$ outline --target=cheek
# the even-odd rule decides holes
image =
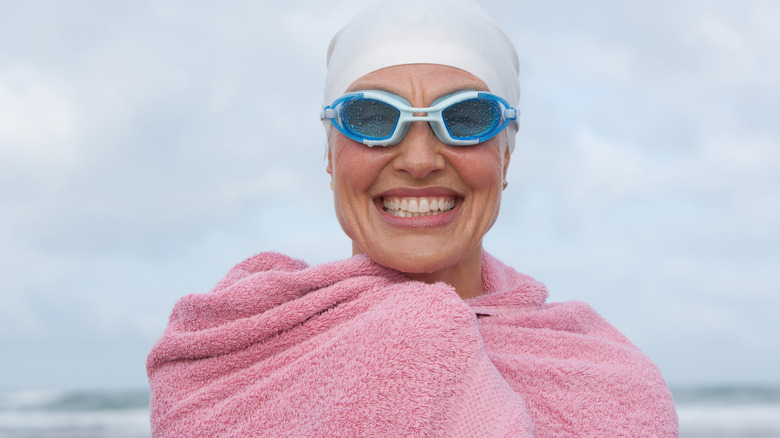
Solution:
[[[491,145],[487,143],[473,148],[466,148],[456,151],[458,157],[453,157],[452,161],[455,166],[458,173],[463,181],[471,188],[476,191],[488,190],[495,186],[499,186],[503,183],[504,167],[504,162],[502,148],[495,144]]]
[[[335,141],[331,143],[331,159],[329,163],[329,167],[334,180],[334,185],[339,189],[338,193],[345,190],[349,191],[364,190],[373,183],[377,176],[376,166],[372,165],[373,161],[366,146],[351,141],[347,139],[343,141]]]
[[[357,203],[355,192],[361,190],[357,187],[365,186],[360,174],[356,173],[356,165],[359,160],[358,155],[343,144],[336,141],[331,143],[330,150],[329,170],[332,176],[332,182],[335,212],[338,220],[345,233],[354,241],[355,212],[355,207]]]
[[[371,188],[380,177],[384,166],[383,154],[381,150],[374,150],[338,134],[330,143],[329,164],[334,190],[334,203],[338,219],[346,233],[354,240],[360,229],[364,228],[374,207],[373,200],[369,194]]]
[[[494,224],[499,214],[504,175],[504,150],[497,144],[492,145],[484,144],[476,148],[466,150],[458,156],[457,160],[453,158],[453,164],[457,163],[456,170],[464,184],[469,187],[471,194],[471,201],[467,212],[468,222],[473,229],[481,238]]]

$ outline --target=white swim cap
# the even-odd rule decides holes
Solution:
[[[334,36],[330,43],[327,58],[327,71],[324,93],[324,103],[329,104],[342,95],[355,80],[371,72],[390,66],[421,63],[448,65],[467,71],[485,82],[490,92],[504,98],[513,106],[517,106],[520,93],[518,76],[519,64],[517,53],[511,41],[482,7],[470,0],[384,0],[362,10]],[[517,121],[513,121],[506,130],[510,153],[514,148]]]

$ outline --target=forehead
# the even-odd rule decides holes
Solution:
[[[421,99],[428,101],[453,92],[463,90],[471,90],[490,91],[484,81],[464,70],[450,66],[435,64],[408,64],[383,68],[367,74],[353,82],[346,91],[366,90],[370,89],[387,91],[404,97],[411,101]]]

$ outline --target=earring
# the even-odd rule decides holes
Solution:
[[[334,190],[334,187],[332,182],[331,180],[330,185],[331,190]]]
[[[508,185],[509,184],[507,180],[504,180],[503,183],[503,189],[506,189]]]

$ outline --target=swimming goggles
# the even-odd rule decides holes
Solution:
[[[324,106],[320,116],[321,120],[330,119],[334,127],[344,135],[368,146],[389,146],[400,142],[412,121],[427,121],[438,138],[445,144],[456,146],[474,145],[492,138],[504,129],[510,121],[517,119],[518,113],[507,101],[497,96],[486,92],[470,90],[458,92],[444,96],[434,101],[429,108],[414,108],[404,98],[388,92],[376,90],[368,90],[349,93],[335,100],[332,104]]]

